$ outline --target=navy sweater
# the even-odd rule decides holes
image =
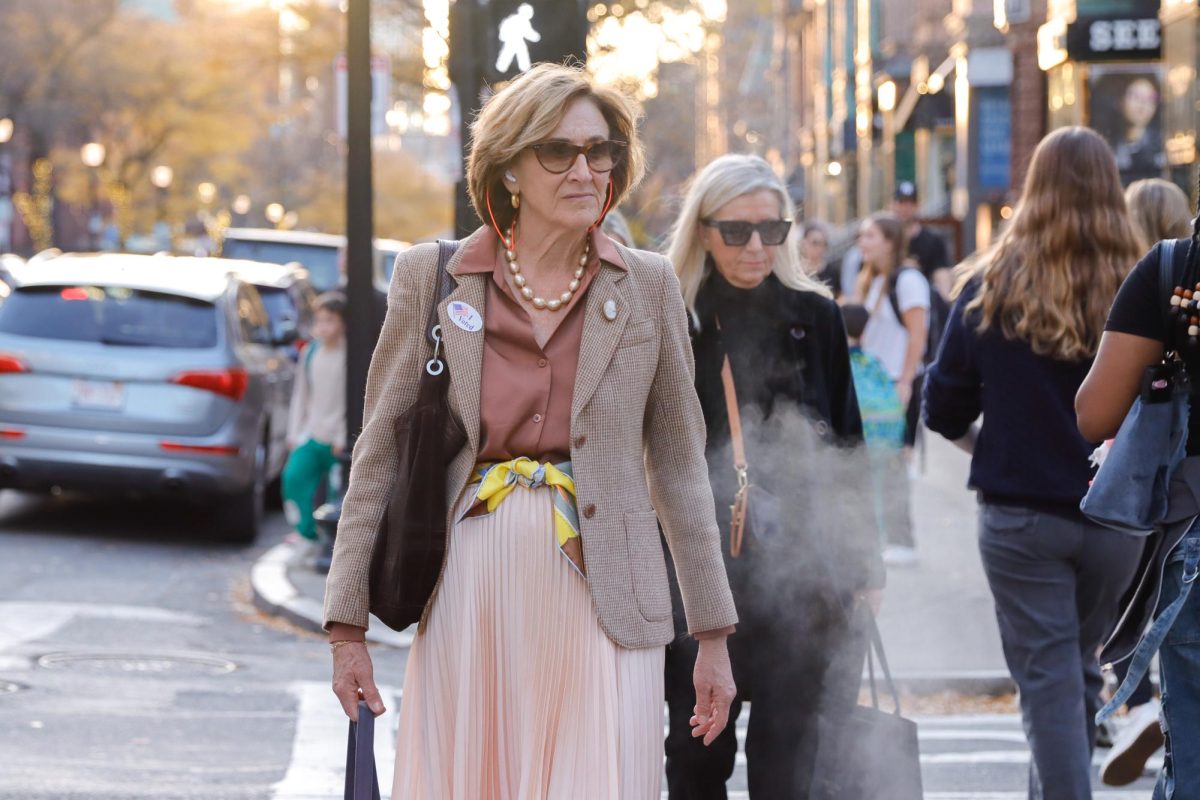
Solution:
[[[977,312],[964,318],[964,310],[976,293],[977,285],[968,286],[953,306],[936,361],[929,369],[924,388],[924,417],[927,427],[951,440],[961,438],[982,413],[984,421],[974,449],[969,482],[985,502],[1038,507],[1075,514],[1093,473],[1088,459],[1096,444],[1085,441],[1077,430],[1074,398],[1091,365],[1091,360],[1063,361],[1035,354],[1026,342],[1006,339],[994,325],[981,335],[977,328]]]

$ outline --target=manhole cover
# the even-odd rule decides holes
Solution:
[[[15,693],[26,689],[27,687],[16,683],[4,681],[0,681],[0,695]]]
[[[222,675],[235,671],[238,666],[233,662],[215,657],[145,654],[119,654],[51,653],[38,658],[39,666],[49,669],[70,668],[98,672],[163,675]]]

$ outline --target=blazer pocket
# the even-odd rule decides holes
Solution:
[[[669,585],[656,514],[651,511],[625,513],[624,520],[629,566],[635,596],[641,616],[649,622],[658,622],[670,618],[672,613]]]
[[[656,331],[655,320],[647,318],[627,325],[618,344],[618,349],[633,347],[651,341],[655,337]]]

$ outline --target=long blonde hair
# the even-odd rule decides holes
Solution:
[[[709,272],[707,253],[701,242],[699,231],[701,220],[709,218],[730,202],[743,195],[764,190],[771,190],[778,196],[783,217],[794,218],[794,206],[783,183],[764,159],[749,155],[724,155],[713,160],[693,178],[684,198],[681,210],[673,226],[666,254],[677,272],[687,305],[694,311],[696,297]],[[810,291],[825,297],[832,297],[831,291],[823,284],[805,273],[801,267],[797,243],[790,235],[784,243],[774,248],[773,272],[786,287],[800,291]]]
[[[899,269],[907,256],[909,240],[905,224],[895,215],[888,212],[877,212],[867,217],[866,223],[876,227],[890,246],[891,250],[891,263],[886,265],[864,260],[856,282],[856,291],[860,301],[864,302],[873,281],[880,276],[889,277]]]
[[[996,324],[1006,338],[1028,342],[1035,353],[1065,361],[1094,357],[1114,295],[1141,253],[1126,208],[1114,156],[1105,141],[1091,129],[1070,126],[1048,134],[1037,147],[1009,227],[983,256],[960,269],[956,294],[971,280],[979,279],[979,290],[965,310],[979,313],[978,331],[984,332]]]
[[[1165,239],[1189,238],[1192,232],[1192,217],[1187,196],[1177,185],[1161,178],[1137,180],[1126,188],[1125,197],[1131,222],[1141,250],[1145,252],[1158,242]]]

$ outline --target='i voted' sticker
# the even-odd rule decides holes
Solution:
[[[468,332],[476,332],[483,329],[483,320],[478,311],[469,304],[455,300],[448,305],[448,314],[452,322],[458,327]]]

